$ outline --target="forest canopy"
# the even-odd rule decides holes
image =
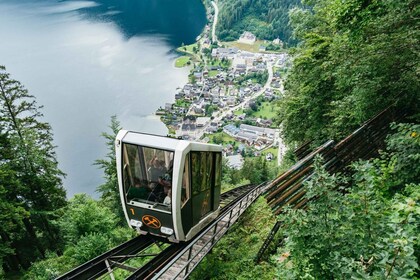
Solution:
[[[326,139],[339,139],[388,106],[394,105],[402,111],[409,113],[418,112],[420,88],[419,75],[420,47],[419,40],[420,36],[419,5],[413,0],[361,1],[357,0],[345,1],[316,0],[305,3],[313,6],[309,9],[295,8],[290,13],[291,21],[296,38],[301,42],[293,53],[293,66],[286,80],[285,87],[285,97],[282,103],[279,118],[283,125],[285,137],[288,143],[295,142],[300,143],[310,140],[316,140],[320,143]]]
[[[273,40],[277,38],[281,39],[287,45],[297,43],[292,37],[292,32],[289,23],[289,17],[288,13],[291,8],[300,4],[300,0],[286,0],[282,1],[274,0],[236,0],[230,1],[224,0],[219,2],[220,10],[219,19],[217,27],[217,34],[220,40],[227,41],[232,41],[237,40],[244,31],[248,31],[253,33],[260,39]]]

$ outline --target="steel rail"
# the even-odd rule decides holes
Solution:
[[[57,280],[80,280],[95,279],[111,272],[113,267],[121,267],[123,262],[134,257],[145,257],[156,256],[148,262],[159,263],[164,255],[170,256],[172,251],[178,246],[170,246],[158,254],[144,254],[138,255],[138,253],[143,251],[159,241],[159,242],[168,243],[166,239],[160,237],[149,235],[140,235],[102,254],[57,278]],[[221,204],[227,204],[224,208],[231,204],[233,200],[249,190],[253,186],[249,185],[245,185],[233,189],[221,194]],[[135,269],[136,272],[139,269]]]
[[[232,210],[232,207],[237,207],[237,204],[249,194],[255,191],[259,186],[246,185],[232,190],[228,192],[224,193],[224,198],[229,197],[240,192],[235,198],[222,208],[218,217],[211,224],[207,226],[193,239],[187,242],[172,245],[162,252],[155,258],[151,260],[127,278],[128,279],[157,279],[170,268],[174,265],[176,261],[183,257],[190,261],[191,257],[195,257],[197,255],[190,254],[184,255],[187,250],[199,242],[200,238],[210,231],[216,223]],[[190,262],[184,267],[187,271],[187,275],[192,271],[199,262],[200,261],[194,263],[194,265],[189,266]],[[244,210],[245,203],[244,205],[240,205],[242,212],[238,215],[232,215],[229,217],[230,221],[234,219],[236,220]],[[213,247],[221,236],[216,240],[214,239]],[[202,255],[203,258],[209,250]],[[215,234],[220,234],[218,230]],[[167,279],[175,279],[171,277]],[[229,226],[233,224],[232,221]]]
[[[155,237],[140,235],[118,246],[111,250],[106,252],[99,256],[83,264],[61,276],[57,278],[57,280],[84,279],[94,279],[108,272],[108,268],[105,261],[115,256],[119,257],[112,260],[122,262],[128,258],[127,255],[131,255],[135,252],[139,252],[152,245],[156,241]]]
[[[266,192],[266,199],[274,214],[277,215],[283,212],[283,208],[287,205],[294,209],[299,209],[307,207],[307,203],[317,198],[308,199],[305,195],[305,182],[311,179],[313,172],[313,160],[316,155],[321,155],[324,159],[324,167],[329,173],[343,172],[347,173],[350,171],[349,164],[354,161],[360,159],[366,160],[378,155],[378,150],[384,147],[386,135],[391,131],[389,124],[393,121],[399,121],[405,117],[406,112],[400,110],[396,110],[391,106],[377,114],[372,118],[364,123],[357,129],[336,144],[331,140],[325,143],[311,153],[307,152],[308,143],[306,143],[296,150],[299,161],[287,171],[272,181],[269,185]],[[273,239],[276,233],[282,225],[277,222],[259,250],[256,260],[259,261]]]

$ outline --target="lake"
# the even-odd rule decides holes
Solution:
[[[107,152],[104,139],[100,136],[101,132],[109,132],[110,117],[115,114],[125,129],[165,135],[168,129],[153,114],[156,109],[168,102],[173,102],[176,89],[187,82],[188,69],[176,69],[173,65],[177,55],[173,50],[180,45],[193,43],[204,27],[206,20],[204,7],[200,0],[113,0],[91,1],[27,0],[20,1],[1,0],[0,5],[0,64],[5,65],[12,78],[19,80],[37,99],[38,105],[43,105],[44,120],[52,124],[59,166],[67,175],[64,181],[68,197],[72,197],[76,193],[85,192],[96,197],[95,190],[103,181],[103,173],[92,163],[97,159],[104,158]]]

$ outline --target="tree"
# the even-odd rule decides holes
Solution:
[[[257,158],[245,158],[244,164],[241,170],[242,179],[243,178],[244,178],[249,180],[251,184],[255,184],[256,185],[268,180],[269,174],[269,172],[268,167],[264,158],[260,157],[255,157]]]
[[[28,218],[29,214],[22,206],[22,204],[15,201],[14,199],[15,195],[12,191],[20,188],[18,180],[16,180],[15,172],[11,169],[8,163],[12,155],[12,151],[6,135],[2,134],[0,128],[0,224],[2,225],[0,228],[0,271],[4,264],[7,268],[6,270],[19,270],[19,261],[16,257],[15,252],[15,248],[13,247],[11,233],[15,233],[18,228],[24,228],[23,219]],[[3,263],[3,259],[7,260]]]
[[[105,183],[98,187],[96,191],[100,193],[102,202],[118,217],[120,226],[121,225],[125,224],[125,219],[122,208],[120,199],[116,165],[115,140],[118,132],[121,128],[120,124],[116,116],[111,116],[111,123],[109,127],[112,133],[111,134],[104,132],[102,133],[102,137],[106,139],[106,143],[108,150],[108,152],[105,159],[99,159],[95,161],[95,165],[98,165],[104,172]]]
[[[418,48],[420,35],[418,23],[415,19],[419,13],[415,1],[391,0],[367,2],[353,0],[344,2],[332,2],[325,0],[312,1],[313,6],[306,9],[295,9],[290,13],[295,36],[302,42],[294,52],[293,66],[285,83],[286,94],[280,112],[287,141],[301,143],[311,139],[319,143],[329,138],[338,139],[346,135],[362,123],[388,106],[395,104],[398,109],[410,112],[418,112],[420,85],[415,61],[419,60]]]
[[[111,210],[106,207],[102,206],[96,201],[85,194],[77,194],[69,202],[68,206],[64,209],[65,215],[62,216],[58,222],[60,226],[65,242],[69,244],[74,244],[83,236],[95,233],[109,233],[116,227],[117,221],[116,216]]]
[[[282,233],[286,237],[284,245],[279,251],[278,272],[285,279],[334,279],[338,278],[351,279],[411,279],[418,271],[419,248],[417,240],[420,208],[416,202],[420,197],[420,184],[406,181],[403,191],[395,192],[390,189],[384,192],[384,187],[393,188],[387,184],[390,174],[396,175],[395,154],[383,154],[382,159],[359,162],[353,165],[355,172],[351,178],[342,177],[328,174],[323,167],[319,158],[315,162],[315,171],[311,179],[306,185],[306,199],[309,200],[307,210],[296,210],[288,209],[280,219],[288,226],[283,228]],[[403,146],[412,146],[418,139],[413,137],[407,141],[398,142],[399,150],[404,150]],[[392,137],[399,138],[406,133],[398,133]],[[415,157],[420,155],[420,149],[416,150]],[[413,170],[418,167],[408,167]]]
[[[2,169],[7,171],[7,180],[4,185],[6,196],[9,202],[24,209],[28,216],[23,216],[22,223],[17,223],[13,231],[7,233],[16,255],[17,264],[25,268],[29,266],[29,263],[39,257],[43,257],[46,250],[60,250],[58,230],[53,221],[57,218],[55,211],[66,205],[66,194],[62,184],[63,172],[59,170],[53,143],[53,139],[50,124],[38,120],[43,116],[40,112],[41,107],[37,106],[35,99],[18,81],[11,79],[4,66],[0,66],[0,126],[10,148],[9,159],[1,161]],[[11,262],[7,261],[6,269],[15,267]]]
[[[96,201],[85,194],[79,194],[70,200],[67,206],[61,210],[61,217],[58,221],[63,238],[63,242],[65,247],[63,255],[52,254],[48,254],[46,259],[34,263],[25,275],[25,279],[54,279],[73,268],[128,240],[133,237],[134,231],[128,227],[120,228],[116,226],[118,221],[117,217],[112,212],[102,201]]]

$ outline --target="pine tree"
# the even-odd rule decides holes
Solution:
[[[108,150],[108,152],[105,159],[99,159],[95,161],[95,165],[98,165],[104,172],[105,183],[98,187],[97,190],[101,195],[101,198],[105,205],[110,208],[113,212],[118,218],[120,226],[121,225],[125,224],[125,220],[121,204],[119,193],[119,188],[118,184],[116,164],[115,145],[115,139],[118,132],[121,128],[120,124],[116,116],[111,116],[111,123],[109,126],[112,132],[111,134],[104,132],[102,133],[102,137],[106,138],[106,143]]]
[[[0,66],[0,125],[4,132],[2,144],[7,142],[9,149],[9,159],[1,161],[3,170],[8,170],[8,179],[3,185],[8,202],[21,206],[30,216],[23,216],[22,223],[18,223],[8,234],[11,239],[9,243],[15,250],[19,265],[25,268],[38,257],[44,257],[46,249],[57,250],[59,246],[58,237],[58,228],[52,223],[55,218],[54,211],[66,205],[66,194],[62,184],[63,171],[59,170],[53,143],[53,139],[50,124],[39,121],[42,116],[40,111],[41,107],[37,106],[35,98],[18,81],[11,79],[4,66]],[[2,203],[6,197],[1,196]]]

